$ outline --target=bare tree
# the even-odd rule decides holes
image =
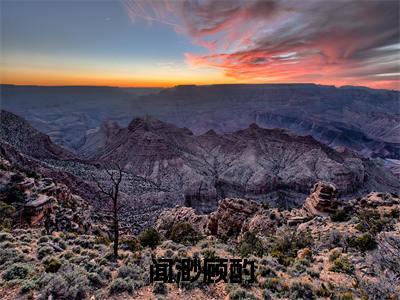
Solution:
[[[119,233],[119,212],[122,207],[119,202],[119,198],[120,186],[123,176],[123,168],[117,163],[112,163],[111,167],[105,166],[104,169],[109,177],[110,179],[110,184],[101,184],[99,180],[92,176],[92,179],[96,184],[99,190],[111,203],[111,211],[112,226],[114,235],[113,240],[114,243],[113,248],[113,254],[116,261],[118,257]]]

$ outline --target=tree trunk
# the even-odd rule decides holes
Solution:
[[[113,205],[114,206],[113,208],[114,234],[114,256],[116,262],[118,258],[118,253],[119,235],[119,225],[117,211],[117,202],[115,198]]]

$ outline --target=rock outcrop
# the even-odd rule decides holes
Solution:
[[[307,215],[312,216],[320,215],[322,216],[326,216],[333,212],[338,208],[339,204],[337,200],[337,190],[334,184],[325,182],[317,182],[311,190],[311,194],[306,200],[303,206],[303,208],[307,214]]]
[[[342,194],[351,195],[363,189],[371,190],[379,186],[379,190],[393,191],[398,182],[395,178],[372,162],[367,162],[361,157],[349,151],[336,151],[318,142],[310,136],[297,136],[283,130],[261,128],[255,124],[246,129],[227,134],[208,133],[196,136],[189,130],[150,117],[134,119],[126,128],[119,129],[115,135],[108,137],[106,145],[91,155],[90,159],[94,161],[117,162],[129,173],[156,182],[160,188],[183,194],[190,206],[203,213],[208,213],[216,209],[218,200],[229,197],[251,199],[287,208],[300,206],[314,183],[320,180],[332,182]]]
[[[179,206],[175,206],[177,207],[167,210],[163,211],[160,215],[155,224],[155,228],[164,236],[172,229],[175,224],[184,223],[189,223],[198,233],[205,234],[207,231],[207,215],[201,215],[197,214],[193,208]]]
[[[218,210],[214,212],[209,215],[208,225],[207,227],[210,234],[220,237],[225,238],[234,237],[240,234],[243,224],[245,221],[255,215],[262,207],[261,205],[253,201],[248,201],[241,199],[224,199],[219,202]]]

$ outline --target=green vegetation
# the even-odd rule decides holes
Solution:
[[[201,238],[200,236],[193,228],[189,223],[176,223],[178,224],[174,224],[169,233],[167,233],[166,237],[177,243],[188,244],[193,244],[197,243],[200,239]]]
[[[237,247],[241,257],[246,257],[252,254],[256,255],[261,257],[265,251],[262,241],[257,237],[255,233],[249,232],[247,232],[246,231]]]
[[[342,209],[338,209],[330,216],[331,220],[331,221],[336,222],[344,222],[350,220],[350,216],[346,211]]]
[[[148,228],[141,232],[138,238],[142,246],[146,247],[155,248],[160,242],[161,238],[159,233],[153,228]]]
[[[366,233],[362,235],[357,237],[353,236],[348,238],[347,242],[350,247],[356,248],[361,251],[364,252],[375,249],[377,244],[373,235],[369,233]]]
[[[353,274],[354,272],[354,267],[348,259],[347,257],[340,256],[334,260],[333,263],[332,268],[331,266],[330,271],[344,273],[349,274]]]

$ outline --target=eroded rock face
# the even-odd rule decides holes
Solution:
[[[196,214],[196,212],[193,208],[187,207],[178,206],[168,210],[163,211],[156,222],[155,227],[164,237],[175,224],[184,223],[188,223],[198,232],[202,234],[206,233],[207,229],[207,215],[200,215]]]
[[[253,216],[262,209],[261,205],[253,201],[248,201],[241,199],[224,199],[219,202],[218,210],[214,212],[209,215],[208,226],[208,231],[213,235],[220,237],[234,237],[238,235],[241,231],[244,222]]]
[[[320,215],[325,216],[333,212],[338,208],[339,204],[337,200],[337,190],[335,185],[331,183],[323,182],[319,182],[314,185],[311,191],[310,195],[306,200],[303,206],[303,208],[307,215],[311,216]]]
[[[242,232],[246,232],[248,231],[256,233],[265,236],[270,236],[275,234],[277,228],[286,222],[284,215],[275,209],[271,209],[265,210],[263,209],[250,218],[246,220],[243,224],[242,228]]]

